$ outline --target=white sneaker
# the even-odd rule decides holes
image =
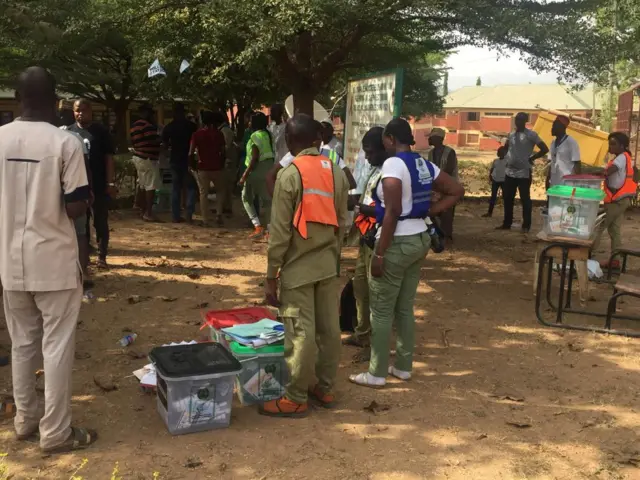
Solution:
[[[392,366],[390,366],[388,371],[390,375],[391,375],[401,380],[406,381],[410,380],[412,376],[411,372],[407,372],[405,371],[399,370]]]
[[[367,372],[366,373],[354,374],[349,376],[349,380],[353,383],[358,385],[376,389],[383,388],[386,383],[386,379],[382,377],[376,377]]]

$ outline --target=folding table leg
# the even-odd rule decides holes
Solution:
[[[566,248],[562,248],[562,264],[560,274],[560,284],[557,313],[556,323],[561,325],[562,321],[563,307],[565,282],[566,278],[566,274],[568,258],[568,253]]]

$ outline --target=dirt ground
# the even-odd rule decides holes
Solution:
[[[640,340],[544,328],[535,322],[532,280],[535,235],[493,231],[500,222],[501,205],[492,220],[480,218],[486,203],[469,199],[457,208],[455,251],[427,257],[416,302],[417,338],[414,378],[407,384],[391,379],[384,390],[375,391],[349,384],[346,377],[367,367],[351,362],[356,349],[343,347],[337,386],[340,405],[333,411],[316,410],[305,420],[281,420],[259,416],[255,408],[243,407],[234,399],[231,426],[227,429],[172,438],[157,413],[155,397],[142,393],[131,372],[147,362],[128,355],[129,350],[144,353],[165,342],[198,339],[202,303],[209,309],[225,309],[261,303],[266,247],[248,242],[245,218],[239,216],[223,230],[170,224],[148,225],[136,219],[131,211],[113,213],[111,271],[97,274],[96,302],[82,307],[73,382],[73,422],[99,430],[100,438],[92,448],[80,453],[43,457],[36,445],[16,443],[10,420],[0,424],[0,453],[6,453],[0,479],[255,479],[366,479],[370,480],[463,479],[584,479],[601,480],[640,479],[639,407],[640,377]],[[630,213],[624,227],[624,241],[631,246],[640,239],[639,214]],[[593,284],[590,308],[603,310],[611,287]],[[136,343],[124,351],[115,344],[128,328],[139,334]],[[349,248],[344,251],[343,281],[354,268],[356,249]],[[0,392],[11,392],[10,366],[0,368]],[[94,376],[112,378],[118,389],[104,393],[94,382]],[[0,344],[8,351],[9,336],[0,321]],[[637,303],[630,300],[622,305],[623,312],[637,311]],[[386,408],[375,413],[363,409],[374,401]],[[139,304],[127,301],[131,295],[141,296]],[[534,230],[541,226],[536,209]],[[585,320],[568,316],[566,322]]]

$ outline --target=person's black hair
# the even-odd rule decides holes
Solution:
[[[415,141],[412,132],[411,127],[407,120],[399,117],[396,117],[388,123],[384,130],[384,135],[394,137],[399,143],[411,146],[415,145]]]
[[[499,157],[504,156],[505,156],[507,152],[507,148],[504,146],[500,146],[497,150],[497,154]]]
[[[530,120],[530,117],[528,113],[524,112],[519,112],[515,115],[516,119],[518,117],[524,117],[527,122]]]
[[[330,130],[333,135],[334,131],[334,127],[332,123],[328,121],[324,121],[320,122],[322,128],[325,129]]]
[[[227,122],[228,122],[228,118],[226,114],[221,111],[215,111],[214,113],[213,111],[213,116],[214,124],[219,126]]]
[[[41,67],[29,67],[19,75],[17,83],[16,96],[18,100],[31,107],[37,107],[52,100],[56,100],[56,84],[55,77],[47,70]]]
[[[372,147],[376,151],[384,151],[385,149],[383,142],[384,128],[379,126],[370,128],[363,137],[362,142],[363,147],[368,146]]]
[[[251,126],[254,132],[261,131],[265,131],[269,136],[271,144],[272,142],[271,134],[267,128],[268,124],[268,118],[264,113],[260,112],[256,112],[251,118]]]
[[[148,103],[143,103],[139,106],[138,111],[140,113],[153,113],[154,110],[152,105]]]
[[[79,98],[75,100],[73,105],[75,106],[76,104],[79,105],[86,105],[90,107],[92,106],[90,101],[88,99],[84,98]]]
[[[210,126],[214,125],[215,117],[213,112],[209,111],[202,111],[201,114],[202,123],[205,125]]]
[[[173,111],[174,115],[178,116],[180,115],[184,116],[186,112],[186,108],[184,104],[185,103],[177,102],[173,104]]]
[[[609,134],[608,138],[609,140],[614,139],[623,147],[626,152],[631,153],[629,149],[630,144],[630,140],[628,135],[622,132],[618,131]]]
[[[58,120],[58,124],[55,126],[69,126],[75,124],[75,119],[73,111],[66,108],[59,111]]]
[[[318,130],[318,123],[311,116],[304,114],[296,114],[287,122],[286,129],[287,135],[291,137],[301,144],[306,145],[310,147],[317,140]]]
[[[281,118],[284,114],[284,108],[282,104],[277,103],[273,105],[272,105],[270,109],[270,116],[273,117],[279,117]]]

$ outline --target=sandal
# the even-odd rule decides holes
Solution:
[[[365,340],[365,341],[361,340],[355,335],[351,335],[346,338],[342,340],[342,344],[346,346],[352,346],[360,348],[365,348],[368,346],[369,342]]]
[[[379,378],[373,376],[367,372],[364,373],[349,375],[349,381],[357,385],[375,389],[381,389],[386,385],[386,380],[382,379],[384,383],[378,384],[373,383],[373,379]]]
[[[13,418],[16,413],[16,407],[15,402],[13,397],[5,397],[0,403],[0,419],[4,420],[5,419]]]
[[[106,259],[98,259],[96,263],[96,268],[97,268],[101,270],[107,270],[109,267],[106,261]]]
[[[152,216],[150,217],[145,214],[142,216],[142,220],[145,222],[150,223],[164,223],[160,219],[154,216]]]
[[[57,446],[49,448],[43,448],[42,451],[47,454],[65,453],[73,451],[85,449],[91,445],[96,441],[98,436],[96,431],[83,428],[71,427],[72,432],[68,438],[61,444]]]

